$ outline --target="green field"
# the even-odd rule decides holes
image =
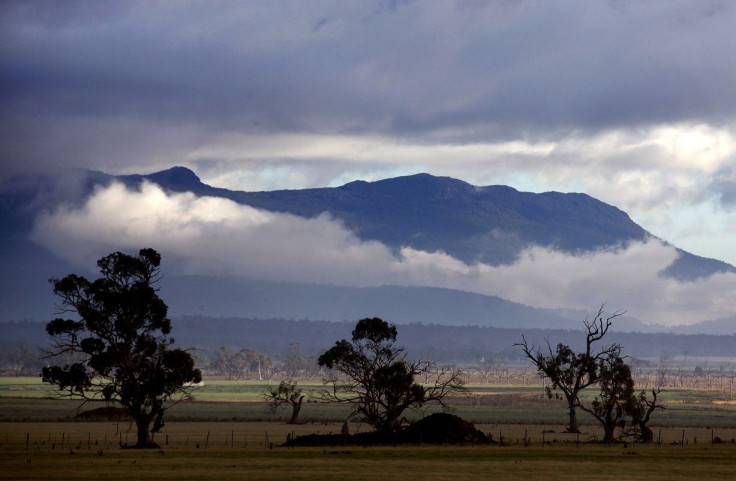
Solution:
[[[453,413],[475,423],[492,424],[527,424],[554,425],[566,423],[565,401],[540,397],[539,386],[469,385],[472,395],[452,400]],[[174,421],[276,421],[285,419],[288,413],[285,409],[274,415],[263,400],[262,394],[267,386],[267,382],[207,380],[205,386],[192,389],[193,400],[182,402],[169,410],[166,419]],[[54,399],[52,391],[36,377],[0,378],[0,421],[72,421],[80,408],[79,400]],[[727,393],[717,391],[691,390],[667,390],[661,396],[668,409],[656,413],[651,423],[655,427],[686,427],[729,428],[736,427],[736,403],[729,402]],[[343,420],[351,410],[348,406],[322,403],[311,397],[322,386],[318,380],[298,382],[308,396],[299,418],[307,422],[335,422]],[[584,424],[594,422],[581,411],[579,420]],[[409,414],[415,418],[437,410],[430,407],[427,411]],[[91,403],[81,408],[85,410],[103,405]]]
[[[0,378],[0,478],[17,480],[98,478],[103,479],[261,479],[265,480],[398,479],[542,479],[651,480],[736,479],[736,407],[725,400],[723,392],[671,390],[666,393],[667,410],[658,412],[651,423],[658,443],[652,445],[618,444],[607,447],[594,442],[600,435],[598,427],[581,412],[582,433],[578,435],[563,433],[566,416],[564,401],[540,397],[539,386],[470,386],[471,396],[454,399],[454,413],[475,423],[478,428],[494,437],[491,444],[468,446],[333,447],[288,449],[280,446],[290,434],[337,433],[350,408],[313,401],[305,404],[301,412],[302,425],[285,425],[286,411],[274,416],[262,399],[264,382],[212,381],[193,389],[194,400],[183,402],[168,410],[165,429],[154,438],[162,449],[139,451],[119,448],[135,437],[130,422],[73,421],[80,407],[80,401],[56,399],[38,378]],[[299,382],[307,393],[319,390],[319,381]],[[353,424],[351,432],[369,430],[365,424]],[[81,410],[97,407],[88,403]]]

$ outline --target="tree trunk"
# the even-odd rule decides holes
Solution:
[[[610,422],[603,423],[604,431],[604,437],[603,442],[607,444],[613,443],[615,440],[614,436],[615,430],[615,424]]]
[[[653,432],[646,424],[646,422],[641,422],[640,420],[639,425],[640,433],[639,437],[641,442],[645,443],[649,443],[653,442]]]
[[[576,401],[574,397],[567,397],[569,413],[569,423],[568,427],[567,432],[574,433],[578,433],[579,431],[577,420],[576,411]]]
[[[150,417],[145,414],[140,414],[135,417],[135,421],[137,430],[137,442],[134,448],[145,448],[149,447],[150,441],[148,428],[150,423]]]
[[[292,403],[292,414],[290,419],[287,424],[295,424],[301,408],[302,402],[304,398],[304,396],[300,396],[299,400],[296,402]]]
[[[150,427],[151,423],[159,413],[161,409],[154,409],[150,412],[148,414],[144,408],[133,409],[134,413],[133,415],[137,431],[137,441],[134,447],[137,449],[158,447],[151,439]]]

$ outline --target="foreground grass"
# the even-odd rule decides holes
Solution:
[[[586,442],[601,434],[593,426],[586,427],[580,436],[564,433],[563,425],[481,424],[476,427],[494,436],[494,445],[430,446],[426,445],[374,447],[339,446],[289,449],[279,446],[290,436],[313,433],[338,433],[341,424],[328,422],[293,425],[276,422],[168,422],[155,439],[161,450],[121,450],[120,445],[135,438],[134,427],[127,423],[103,422],[0,422],[0,480],[77,480],[81,479],[200,480],[244,479],[253,480],[400,480],[411,479],[434,480],[481,479],[508,480],[520,479],[577,480],[716,480],[736,479],[736,441],[736,428],[716,430],[701,428],[665,428],[657,431],[662,441],[660,445],[620,444],[608,447]],[[367,425],[352,425],[352,432],[368,430]],[[712,444],[710,439],[715,435],[727,442]]]
[[[9,448],[0,449],[0,479],[28,480],[131,479],[147,480],[226,479],[270,480],[298,479],[303,480],[401,480],[412,479],[435,480],[479,479],[510,480],[522,479],[571,480],[691,480],[695,479],[724,480],[736,479],[736,445],[714,445],[613,446],[558,444],[541,446],[432,446],[303,448],[231,447],[219,446],[176,448],[149,451],[73,448],[64,450]]]

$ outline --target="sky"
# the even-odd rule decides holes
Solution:
[[[0,2],[0,179],[40,169],[82,167],[114,174],[149,173],[179,165],[191,168],[209,185],[241,190],[269,190],[341,185],[355,179],[373,180],[421,172],[458,178],[475,185],[506,184],[523,191],[583,192],[622,209],[649,232],[695,254],[736,264],[736,109],[735,2],[702,0],[602,1],[308,1],[175,2]],[[360,245],[361,256],[385,259],[395,283],[407,283],[442,264],[436,283],[460,287],[484,276],[482,266],[465,266],[431,253],[408,252],[396,262],[382,245]],[[38,221],[35,236],[40,240],[59,233],[72,218],[93,231],[94,206],[84,213],[64,212]],[[171,211],[196,200],[178,198],[165,214],[160,210],[171,202],[151,189],[147,206],[156,221],[149,229],[161,228]],[[644,245],[626,254],[634,265],[663,263],[673,252]],[[229,205],[216,205],[223,213],[216,227],[247,218],[251,225],[280,225]],[[571,274],[586,269],[552,252],[530,252],[528,258],[563,263]],[[323,218],[337,246],[356,245],[349,233]],[[721,308],[707,315],[719,316],[735,310],[718,289]],[[682,298],[678,286],[661,287],[670,301]],[[521,299],[530,297],[506,292],[508,283],[485,289]],[[197,243],[189,243],[176,254],[193,259]],[[573,275],[570,295],[588,282]],[[418,268],[423,255],[433,256],[433,267]],[[611,259],[600,253],[601,269]],[[733,287],[729,278],[716,281]],[[105,192],[96,197],[104,206]],[[387,280],[383,271],[375,282]]]

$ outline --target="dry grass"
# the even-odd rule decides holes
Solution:
[[[672,444],[681,440],[682,429],[663,429],[663,445],[616,445],[607,447],[596,444],[575,444],[576,436],[562,433],[546,433],[546,445],[540,444],[542,426],[500,425],[479,425],[484,431],[503,435],[509,445],[363,447],[347,446],[289,449],[278,446],[291,433],[338,432],[340,424],[314,424],[291,426],[279,423],[168,423],[156,439],[162,446],[161,450],[125,450],[118,447],[121,434],[125,437],[128,425],[86,422],[82,423],[0,423],[0,479],[29,480],[101,479],[182,480],[186,479],[311,480],[404,480],[410,478],[428,480],[485,479],[614,480],[655,480],[736,479],[736,444],[710,444],[710,430],[685,430],[688,438],[686,445]],[[736,436],[736,429],[719,432],[720,437]],[[532,446],[523,446],[524,433],[532,438]]]

